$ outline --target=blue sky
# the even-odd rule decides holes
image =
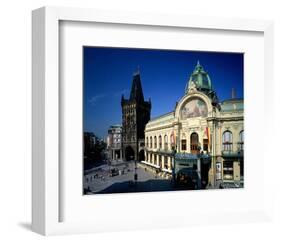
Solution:
[[[152,104],[151,117],[155,117],[174,110],[175,104],[184,94],[185,86],[198,61],[208,73],[211,79],[213,88],[217,93],[219,100],[222,101],[231,97],[231,89],[235,88],[236,98],[243,98],[243,54],[239,53],[208,52],[164,50],[134,49],[121,48],[83,47],[83,70],[84,88],[83,105],[84,115],[83,119],[84,125],[84,131],[90,131],[102,138],[106,136],[108,127],[115,124],[121,124],[122,117],[121,104],[121,95],[124,94],[125,98],[129,97],[132,81],[133,72],[140,68],[142,86],[145,99],[151,98]]]

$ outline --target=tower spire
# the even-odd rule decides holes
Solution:
[[[140,66],[138,65],[136,70],[133,75],[135,76],[136,75],[140,75]]]
[[[139,65],[138,68],[137,72],[135,72],[133,76],[133,80],[130,95],[130,100],[134,100],[144,102],[144,98],[142,89],[140,76]]]

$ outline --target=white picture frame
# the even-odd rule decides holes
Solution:
[[[188,29],[198,29],[202,31],[217,31],[221,34],[242,33],[258,33],[264,42],[263,49],[259,53],[263,54],[262,66],[256,72],[263,73],[260,84],[252,90],[246,88],[249,97],[255,97],[256,93],[263,92],[264,97],[260,101],[263,107],[260,111],[263,134],[263,138],[271,138],[273,128],[270,124],[274,115],[274,98],[271,92],[273,85],[273,21],[236,19],[223,19],[212,17],[200,17],[185,15],[156,15],[145,13],[106,12],[90,9],[85,9],[54,7],[45,7],[33,11],[32,16],[32,152],[32,229],[36,232],[46,235],[73,233],[80,233],[148,228],[165,228],[198,224],[219,223],[236,223],[248,221],[263,221],[272,218],[272,205],[274,189],[273,180],[269,179],[271,167],[265,166],[260,170],[259,177],[248,173],[250,182],[259,180],[261,187],[260,191],[252,190],[250,185],[241,191],[222,191],[192,192],[190,204],[201,205],[200,201],[207,200],[211,197],[218,197],[227,196],[239,199],[252,197],[258,200],[252,207],[245,200],[245,205],[238,208],[222,205],[219,211],[215,207],[200,211],[197,207],[193,211],[185,211],[183,204],[179,201],[185,201],[187,192],[138,194],[121,194],[100,196],[96,199],[91,196],[81,197],[88,204],[97,204],[86,214],[80,203],[75,207],[62,190],[67,186],[65,179],[68,175],[64,172],[65,166],[60,162],[62,157],[61,121],[62,108],[61,104],[64,87],[60,81],[60,25],[63,21],[76,22],[80,24],[102,23],[110,25],[127,26],[137,28],[141,27],[175,31],[179,30],[183,32]],[[136,212],[137,218],[128,212],[124,214],[117,213],[112,216],[110,203],[113,203],[124,208],[133,208],[132,203],[141,204],[147,204],[163,200],[163,210],[168,203],[173,204],[180,202],[174,209],[175,215],[172,210],[152,213],[153,209],[149,207],[147,215],[141,207],[140,212]],[[265,160],[264,154],[267,154],[267,159],[273,160],[270,144],[264,142],[260,157],[260,165],[264,166]],[[67,215],[66,221],[63,206],[67,203],[75,216]],[[108,212],[104,215],[107,219],[102,219],[99,213],[101,206]],[[253,120],[259,113],[249,113],[248,120]],[[182,209],[182,214],[177,213]],[[249,141],[255,137],[249,137]]]

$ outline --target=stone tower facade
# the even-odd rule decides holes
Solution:
[[[144,152],[142,151],[139,153],[138,143],[144,139],[144,134],[145,126],[150,119],[151,105],[151,100],[145,102],[142,88],[140,75],[139,71],[133,75],[133,78],[130,95],[129,99],[125,99],[123,95],[121,99],[122,113],[122,125],[123,151],[124,157],[126,161],[133,160],[144,160]]]

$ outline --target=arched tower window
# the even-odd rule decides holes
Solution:
[[[154,148],[157,148],[157,138],[158,137],[154,136]]]
[[[152,148],[152,137],[150,137],[150,148]]]
[[[222,140],[223,144],[222,143],[223,147],[223,151],[232,151],[233,147],[233,141],[232,132],[230,131],[225,131],[223,134]]]

